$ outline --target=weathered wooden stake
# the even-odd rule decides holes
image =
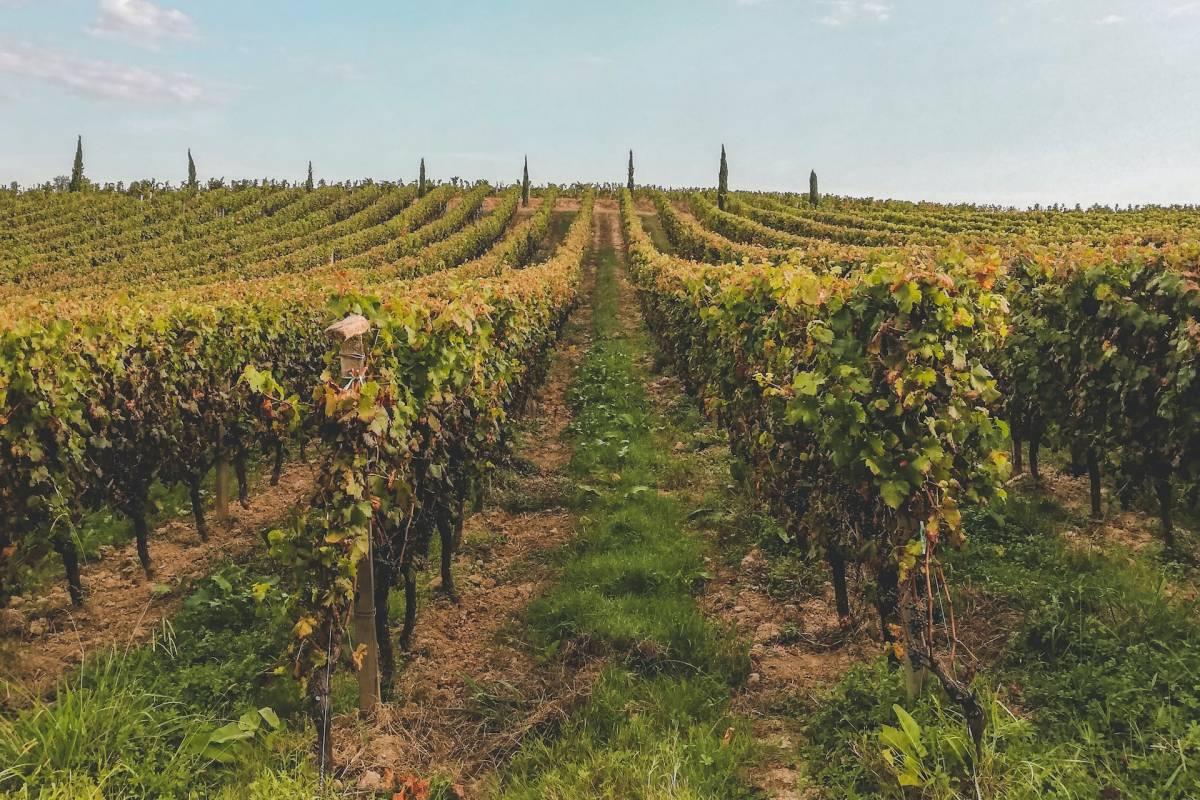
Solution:
[[[359,708],[364,716],[374,715],[381,701],[381,692],[376,628],[375,585],[373,554],[373,542],[369,541],[367,555],[357,564],[353,623],[355,647],[365,646],[361,664],[358,670]],[[360,380],[365,373],[366,355],[364,338],[370,327],[369,322],[361,315],[353,314],[327,328],[325,333],[340,344],[340,364],[342,380]]]
[[[355,643],[365,644],[365,653],[358,674],[359,696],[359,709],[366,716],[374,716],[381,699],[381,690],[375,622],[376,615],[373,558],[373,545],[368,547],[368,554],[359,563],[357,569],[354,620],[354,631]]]

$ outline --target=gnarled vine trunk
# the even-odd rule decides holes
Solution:
[[[1155,479],[1155,491],[1159,503],[1160,523],[1160,531],[1166,548],[1171,551],[1176,550],[1172,512],[1173,494],[1169,476],[1158,475]]]
[[[133,525],[137,551],[140,563],[147,578],[152,576],[153,570],[148,547],[149,530],[147,516],[147,503],[145,498],[139,498],[130,503],[127,513]]]
[[[846,624],[851,616],[851,610],[848,595],[846,561],[843,555],[836,546],[831,545],[827,550],[827,558],[831,571],[837,611],[840,623]]]
[[[53,538],[53,547],[62,560],[66,574],[69,594],[72,604],[77,607],[81,606],[83,602],[83,590],[77,549],[73,539],[68,533],[57,533]]]
[[[198,475],[189,477],[188,484],[190,503],[198,535],[201,541],[208,541],[208,531],[205,519],[201,491],[201,481]]]
[[[394,586],[396,574],[395,567],[384,558],[376,558],[374,590],[375,606],[375,628],[379,654],[382,698],[386,701],[391,699],[395,670],[395,653],[391,637],[389,600],[391,588]]]
[[[285,454],[285,448],[283,440],[275,441],[274,448],[274,453],[273,466],[270,481],[270,486],[276,486],[280,483]]]
[[[1089,479],[1091,510],[1092,519],[1101,519],[1103,515],[1102,505],[1101,478],[1099,455],[1094,447],[1087,450],[1087,471]]]
[[[1030,432],[1029,447],[1029,468],[1032,478],[1036,481],[1040,481],[1040,447],[1044,431],[1044,427],[1042,423],[1036,423],[1032,428]]]

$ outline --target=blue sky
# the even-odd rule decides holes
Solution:
[[[319,178],[412,178],[423,155],[432,175],[513,180],[527,151],[534,181],[623,180],[626,149],[635,148],[641,182],[677,185],[713,184],[721,142],[728,146],[734,188],[804,189],[814,167],[825,191],[855,195],[1001,203],[1200,202],[1200,0],[613,0],[585,3],[562,0],[0,0],[0,181],[39,182],[68,171],[76,133],[84,135],[89,176],[96,180],[183,179],[190,146],[202,177],[301,177],[310,158]]]

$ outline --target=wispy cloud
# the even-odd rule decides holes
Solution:
[[[1170,7],[1167,12],[1168,17],[1175,18],[1189,16],[1200,16],[1200,2],[1188,2]]]
[[[123,37],[146,46],[156,46],[161,39],[190,39],[196,35],[196,25],[191,17],[180,10],[163,8],[149,0],[100,0],[98,17],[87,30],[93,35]]]
[[[0,44],[0,71],[41,81],[87,97],[146,103],[193,104],[209,98],[208,93],[201,83],[185,73],[154,72],[140,67],[99,60],[86,60],[28,44],[12,46]]]
[[[1116,14],[1109,14],[1096,20],[1096,24],[1101,25],[1115,25],[1123,23],[1126,21],[1124,17]]]
[[[830,26],[841,26],[860,21],[886,22],[890,19],[892,11],[890,3],[874,0],[822,0],[822,4],[827,7],[827,13],[819,18],[819,23]]]

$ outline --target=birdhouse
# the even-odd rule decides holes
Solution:
[[[366,350],[365,335],[370,331],[370,323],[364,316],[352,314],[342,320],[333,324],[326,328],[326,334],[340,345],[340,362],[342,378],[357,378],[364,374],[366,362]]]

